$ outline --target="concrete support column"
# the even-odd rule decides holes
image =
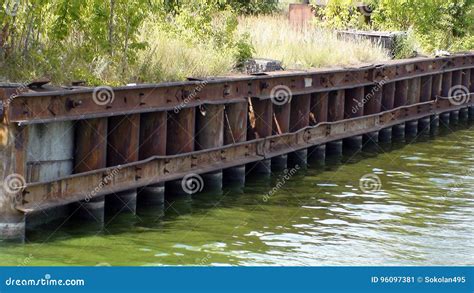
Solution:
[[[304,95],[299,95],[293,98],[291,102],[290,128],[290,132],[295,132],[308,126],[309,126],[310,114],[310,110],[311,96],[309,93]],[[289,163],[292,167],[297,165],[303,168],[307,166],[308,149],[302,149],[289,154],[288,157]]]
[[[74,173],[81,173],[104,168],[106,167],[107,159],[107,142],[108,118],[98,118],[96,119],[82,120],[77,122],[75,134],[76,139],[76,144],[74,160]],[[105,217],[105,196],[98,197],[90,197],[74,205],[73,210],[79,208],[76,213],[79,218],[83,220],[95,221],[99,224],[103,224]],[[98,182],[98,187],[101,182]]]
[[[355,88],[346,90],[345,105],[345,119],[360,117],[364,115],[364,110],[365,92],[364,87]],[[358,135],[360,136],[356,136],[344,139],[344,146],[350,149],[354,150],[358,150],[362,149],[363,139],[363,135]]]
[[[329,93],[328,110],[328,121],[330,122],[344,120],[345,100],[345,90],[339,90],[337,91],[333,91]],[[343,143],[341,139],[340,141],[336,141],[330,142],[326,144],[326,151],[328,155],[338,156],[342,156],[343,152]]]
[[[290,123],[291,103],[289,102],[282,105],[278,105],[274,104],[273,107],[273,134],[276,135],[282,134],[290,132]],[[272,169],[276,171],[281,171],[287,168],[288,160],[288,156],[286,153],[285,155],[277,156],[271,159]]]
[[[192,152],[195,150],[195,145],[194,141],[195,135],[195,124],[196,108],[185,108],[177,112],[172,111],[168,112],[167,130],[166,149],[166,155],[173,155]],[[182,185],[182,179],[165,183],[165,196],[177,196],[190,195],[183,190]]]
[[[243,103],[225,104],[224,121],[224,145],[234,144],[247,141],[248,106],[248,102],[241,102]],[[245,185],[246,167],[244,165],[236,167],[223,170],[224,182],[243,188]]]
[[[273,108],[273,104],[271,100],[261,100],[257,98],[251,98],[249,106],[249,124],[247,138],[248,140],[252,140],[266,137],[271,136],[272,132]],[[248,168],[252,172],[260,174],[269,176],[271,173],[271,159],[266,159],[250,165]]]
[[[167,112],[153,112],[151,113],[147,113],[141,114],[140,121],[140,132],[139,155],[139,160],[145,160],[154,156],[166,156],[167,124]],[[138,207],[162,206],[165,201],[165,189],[164,182],[144,187],[138,190],[137,203]]]
[[[131,163],[137,161],[139,157],[140,116],[140,114],[133,114],[131,115],[117,116],[109,118],[108,126],[107,159],[107,166],[110,167]],[[106,213],[114,217],[117,213],[126,212],[136,214],[137,198],[137,189],[133,189],[127,191],[111,194],[106,197]]]
[[[224,145],[224,105],[202,105],[196,115],[196,129],[195,150],[202,150],[221,147]],[[222,191],[223,183],[223,174],[222,170],[202,175],[204,183],[203,191],[218,192]]]
[[[310,115],[310,125],[314,126],[320,123],[329,121],[328,119],[329,93],[330,92],[324,92],[320,93],[316,93],[311,95]],[[315,162],[319,164],[324,164],[326,156],[326,145],[324,144],[309,148],[308,153],[308,160]]]

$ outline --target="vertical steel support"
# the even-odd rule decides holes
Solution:
[[[147,113],[141,114],[140,121],[140,132],[139,155],[139,159],[142,160],[155,156],[166,156],[167,126],[167,112],[153,112],[151,113]],[[139,190],[137,200],[138,207],[153,206],[162,206],[165,201],[165,187],[163,183],[153,185],[144,187]]]
[[[452,88],[451,93],[458,92],[465,92],[462,88],[463,84],[462,83],[463,70],[452,71]],[[455,110],[455,111],[450,112],[450,122],[457,124],[459,121],[460,116],[460,112],[459,110]],[[455,89],[461,89],[459,90],[455,91],[457,90]]]
[[[419,103],[420,99],[421,83],[421,78],[417,77],[419,78],[413,78],[408,81],[408,92],[407,105],[411,105]],[[418,132],[418,120],[414,120],[406,123],[406,136],[412,137],[416,137],[416,136]]]
[[[99,169],[106,167],[107,161],[107,142],[108,118],[96,118],[98,119],[81,120],[76,123],[75,138],[74,174],[81,173]],[[79,218],[85,220],[93,220],[100,224],[104,224],[105,196],[92,198],[92,194],[87,196],[84,200],[74,205],[73,208],[78,209],[76,213]],[[101,182],[97,182],[97,186],[101,186]]]
[[[107,167],[117,166],[137,161],[139,157],[140,114],[134,114],[132,115],[117,116],[109,118],[108,125]],[[106,198],[106,212],[113,216],[120,212],[130,212],[134,214],[136,213],[137,194],[137,189],[131,190],[109,195]]]
[[[382,103],[382,111],[392,110],[394,108],[395,100],[395,94],[396,86],[395,82],[391,82],[391,83],[384,84],[383,88]],[[385,143],[390,143],[392,140],[392,127],[388,127],[381,130],[379,134],[379,141]]]
[[[408,80],[402,80],[396,82],[396,86],[395,99],[394,107],[397,108],[406,105],[408,100]],[[395,125],[393,128],[393,137],[399,139],[404,139],[405,137],[405,123],[400,123],[402,124]]]
[[[242,103],[225,104],[224,135],[224,145],[227,145],[247,141],[248,106],[248,102]],[[224,182],[243,188],[245,185],[246,167],[243,165],[238,167],[228,168],[223,171],[224,178]]]
[[[358,87],[356,88],[346,90],[345,105],[345,119],[359,117],[364,116],[365,87]],[[363,143],[363,135],[358,135],[360,136],[356,136],[344,139],[344,145],[351,149],[356,150],[361,150]]]
[[[367,86],[365,90],[365,96],[364,103],[365,101],[364,110],[364,115],[376,114],[381,112],[382,108],[383,98],[383,84],[377,84],[373,86]],[[368,143],[378,143],[379,139],[379,133],[377,130],[376,132],[368,133],[364,135],[365,139]]]
[[[425,102],[430,101],[432,97],[433,81],[433,77],[431,76],[425,76],[421,78],[421,91],[420,102]],[[431,126],[430,128],[431,121],[430,117],[426,117],[419,120],[418,129],[419,132],[429,134]]]
[[[278,105],[274,104],[273,107],[273,122],[272,126],[273,130],[272,133],[276,135],[279,134],[290,133],[290,123],[291,103],[289,102],[282,105]],[[273,157],[271,161],[271,165],[273,170],[278,171],[283,170],[287,168],[288,158],[288,154],[279,156]]]
[[[0,240],[15,241],[24,242],[25,238],[26,223],[24,214],[17,211],[14,207],[18,204],[16,196],[21,195],[21,185],[26,177],[26,151],[28,143],[28,130],[26,126],[7,125],[7,122],[0,117],[0,180],[4,183],[0,185]],[[15,190],[15,187],[20,187],[20,190]]]
[[[329,92],[328,111],[328,121],[331,122],[342,120],[344,119],[345,103],[345,90],[340,90],[336,91]],[[336,141],[330,142],[326,144],[326,150],[328,155],[342,156],[343,150],[343,140]]]
[[[273,105],[271,100],[261,100],[257,98],[251,98],[250,100],[251,102],[249,106],[249,113],[250,117],[249,121],[250,127],[248,128],[248,132],[247,139],[250,140],[271,136],[272,132],[273,109]],[[271,159],[266,159],[268,160],[263,160],[254,164],[250,164],[248,170],[253,172],[267,175],[271,175]]]
[[[224,146],[224,105],[202,105],[196,115],[196,125],[195,148],[197,150],[202,150]],[[207,191],[222,191],[223,183],[223,174],[222,170],[202,175],[204,183],[203,189]]]
[[[299,95],[293,98],[291,102],[290,127],[290,132],[295,132],[299,130],[309,126],[310,116],[310,112],[311,94],[306,94],[304,95]],[[288,159],[291,166],[307,167],[307,163],[308,149],[302,149],[289,154]]]
[[[176,113],[172,111],[168,112],[166,148],[166,155],[176,155],[176,154],[192,152],[196,149],[194,148],[195,144],[194,142],[195,134],[195,124],[196,108],[184,108]],[[182,179],[165,183],[165,196],[186,195],[191,195],[182,188]]]
[[[470,88],[471,70],[469,69],[462,71],[462,82],[461,80],[462,87],[462,91],[466,93],[468,93],[470,92]],[[464,123],[465,122],[469,120],[469,107],[466,107],[460,110],[460,121],[461,119]]]
[[[449,97],[451,93],[452,89],[453,73],[451,72],[450,72],[443,73],[442,81],[441,94],[444,97]],[[440,116],[440,121],[445,125],[449,125],[450,123],[450,114],[451,113],[447,112],[446,113],[442,113]]]
[[[431,100],[435,100],[438,97],[442,95],[442,86],[443,74],[434,74],[436,75],[432,75],[432,87]],[[440,122],[440,118],[439,114],[435,114],[430,117],[431,119],[430,128],[430,132],[432,135],[436,135],[438,133],[439,129]]]
[[[310,125],[313,126],[319,123],[328,121],[329,92],[323,92],[321,93],[316,93],[311,95],[310,116]],[[326,144],[322,144],[309,149],[308,159],[313,160],[320,163],[324,163],[326,155]]]
[[[472,93],[474,93],[474,69],[471,69],[470,72],[469,92]],[[471,121],[474,121],[474,106],[471,106],[469,109],[469,116]]]

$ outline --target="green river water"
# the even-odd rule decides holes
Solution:
[[[178,265],[297,265],[474,265],[474,126],[463,125],[455,132],[445,129],[436,137],[421,137],[414,144],[397,143],[367,148],[361,153],[343,156],[342,160],[332,159],[323,166],[313,164],[306,170],[299,170],[288,182],[277,172],[270,178],[249,178],[244,191],[226,190],[221,194],[199,194],[190,199],[180,198],[166,205],[164,215],[155,210],[144,211],[137,216],[123,214],[107,222],[105,230],[99,231],[84,223],[67,223],[57,230],[45,228],[33,232],[25,245],[0,245],[0,265],[122,265],[145,266]],[[380,178],[381,190],[361,190],[360,179],[367,174]],[[278,183],[283,186],[269,197],[268,192]]]

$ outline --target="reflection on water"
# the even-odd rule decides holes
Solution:
[[[435,139],[425,137],[410,145],[398,144],[368,148],[362,153],[343,157],[342,162],[335,160],[323,167],[314,162],[308,170],[300,170],[275,193],[268,193],[281,179],[281,174],[276,174],[270,179],[250,178],[244,191],[227,190],[222,194],[201,194],[192,199],[180,199],[167,204],[164,211],[148,210],[138,216],[122,215],[116,218],[101,232],[90,226],[78,223],[69,223],[51,235],[52,230],[38,231],[32,235],[33,242],[20,246],[4,246],[0,248],[0,264],[5,265],[474,265],[474,147],[474,127],[464,126],[454,134],[447,130]],[[375,174],[380,181],[380,188],[364,188],[365,192],[361,191],[360,180],[366,174]]]

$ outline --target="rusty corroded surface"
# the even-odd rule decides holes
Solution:
[[[402,107],[380,113],[333,122],[325,122],[312,126],[304,128],[296,132],[252,140],[223,147],[165,157],[155,156],[143,161],[123,165],[119,167],[103,169],[71,176],[47,183],[28,184],[23,195],[24,203],[16,207],[23,212],[31,212],[35,210],[79,200],[84,196],[84,186],[93,186],[99,182],[105,177],[110,176],[110,180],[95,196],[131,189],[129,188],[138,187],[181,178],[190,172],[205,173],[266,159],[300,149],[378,130],[408,121],[446,112],[452,111],[474,105],[474,93],[466,97],[466,102],[461,105],[455,105],[447,98],[439,98],[435,100]],[[114,177],[109,175],[115,171]]]

